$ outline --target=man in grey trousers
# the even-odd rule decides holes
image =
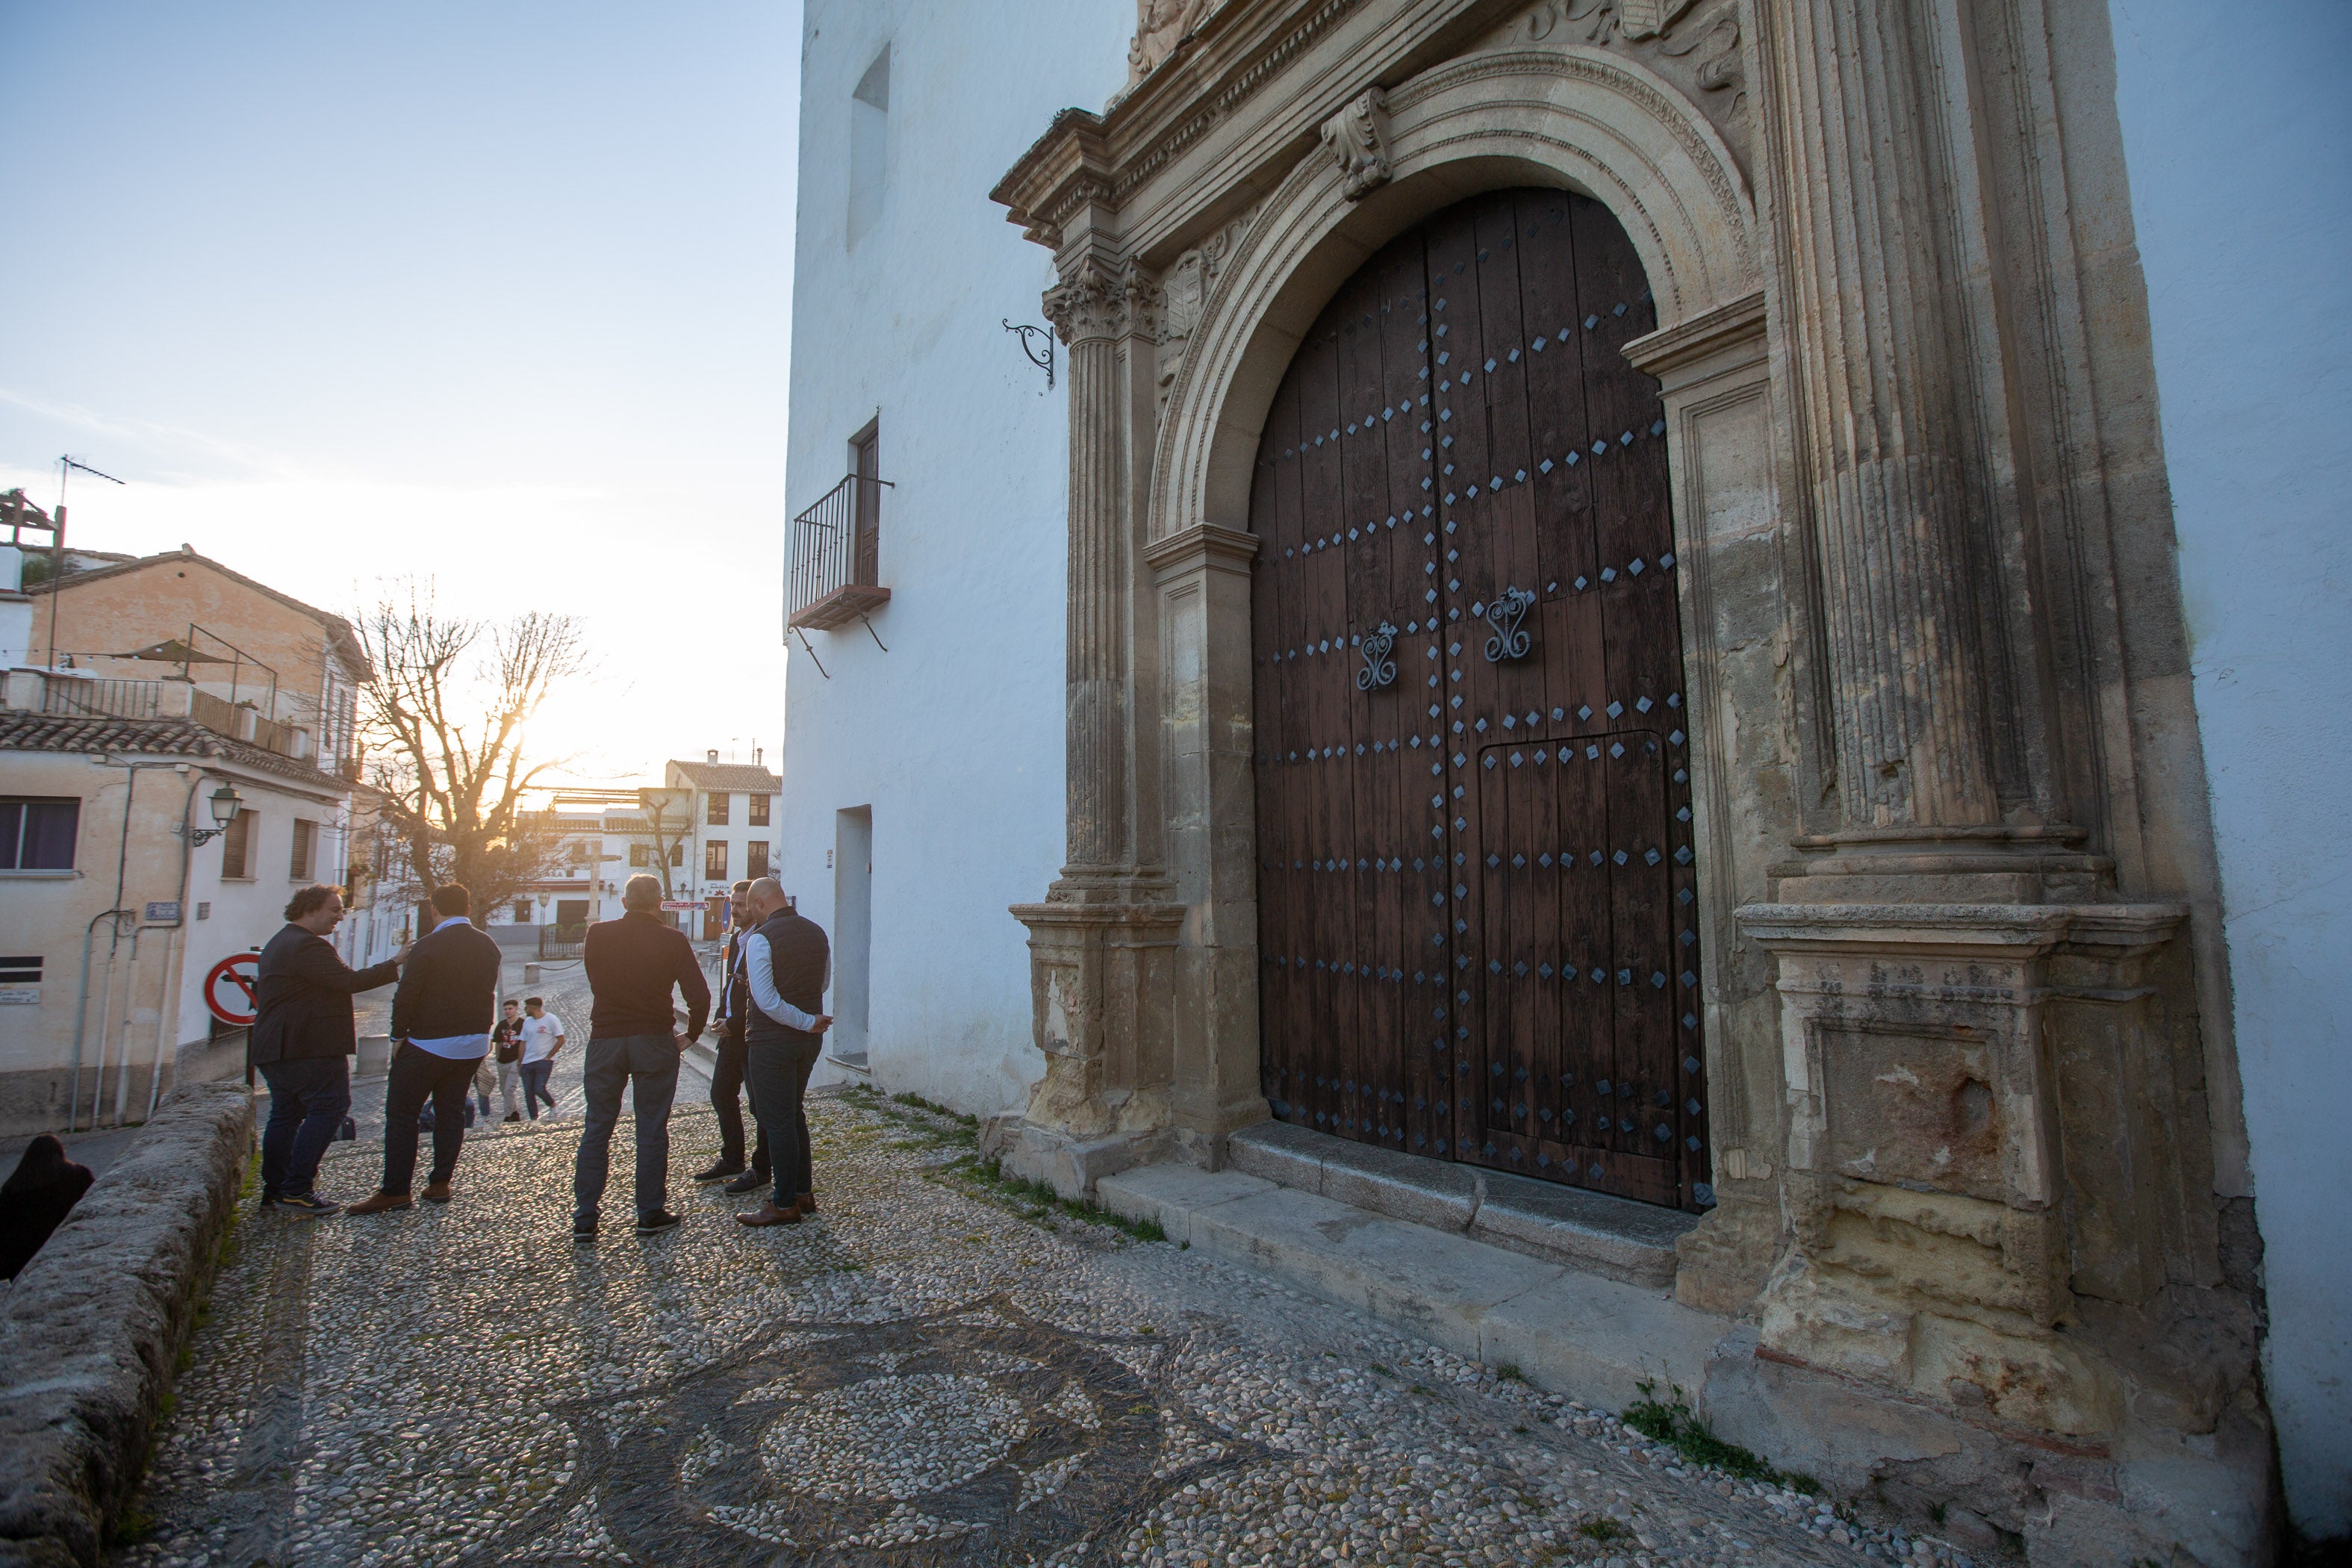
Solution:
[[[593,1003],[583,1079],[586,1121],[575,1162],[573,1239],[584,1243],[595,1240],[601,1200],[607,1184],[610,1144],[625,1085],[630,1089],[635,1121],[635,1228],[643,1235],[667,1230],[681,1222],[666,1205],[669,1117],[676,1090],[679,1058],[704,1027],[711,999],[707,982],[688,937],[660,916],[661,883],[641,873],[625,885],[622,918],[591,926],[583,948],[583,968],[592,988]],[[685,1033],[676,1032],[672,990],[683,994],[688,1016]]]

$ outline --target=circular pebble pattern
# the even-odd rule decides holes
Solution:
[[[468,1139],[452,1204],[357,1220],[247,1214],[236,1235],[137,1508],[150,1528],[115,1555],[124,1564],[853,1563],[1440,1564],[1595,1563],[1607,1568],[1877,1562],[1966,1568],[1954,1545],[1893,1529],[1852,1507],[1692,1466],[1615,1420],[1241,1269],[971,1187],[952,1167],[969,1153],[954,1123],[868,1096],[812,1100],[823,1214],[803,1226],[747,1232],[730,1217],[740,1202],[684,1180],[717,1146],[710,1113],[682,1109],[673,1121],[672,1202],[688,1222],[651,1238],[620,1229],[575,1247],[565,1226],[577,1122],[500,1127]],[[354,1198],[372,1186],[379,1150],[361,1142],[331,1152],[320,1190]],[[629,1126],[615,1136],[615,1180],[625,1184]]]

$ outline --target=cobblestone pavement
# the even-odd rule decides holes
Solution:
[[[1246,1273],[995,1185],[970,1167],[968,1128],[866,1095],[813,1100],[822,1215],[800,1227],[744,1231],[722,1194],[688,1191],[683,1173],[716,1146],[707,1109],[674,1121],[672,1197],[687,1223],[652,1238],[621,1229],[576,1247],[564,1227],[576,1123],[499,1128],[467,1142],[452,1204],[367,1219],[246,1216],[140,1500],[148,1533],[116,1554],[122,1564],[1388,1563],[1836,1564],[1873,1558],[1951,1563],[1928,1543],[1864,1530],[1795,1491],[1731,1481],[1582,1408]],[[332,1152],[320,1190],[355,1197],[372,1186],[377,1150],[363,1142]]]

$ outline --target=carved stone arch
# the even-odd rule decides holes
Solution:
[[[1526,47],[1467,56],[1435,68],[1386,93],[1387,152],[1393,177],[1360,198],[1349,196],[1343,164],[1318,144],[1264,203],[1212,289],[1172,387],[1155,460],[1148,536],[1157,540],[1204,523],[1239,529],[1246,516],[1250,470],[1266,409],[1303,333],[1338,287],[1387,240],[1428,215],[1480,191],[1525,184],[1562,186],[1595,197],[1623,225],[1649,276],[1663,332],[1753,293],[1760,286],[1752,202],[1736,161],[1714,127],[1661,77],[1622,56],[1582,47]]]

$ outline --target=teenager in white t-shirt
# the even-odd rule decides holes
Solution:
[[[564,1026],[561,1019],[544,1010],[543,999],[535,996],[527,998],[520,1032],[522,1053],[520,1065],[525,1107],[532,1121],[537,1120],[541,1100],[551,1115],[557,1104],[548,1087],[555,1056],[564,1044]]]

